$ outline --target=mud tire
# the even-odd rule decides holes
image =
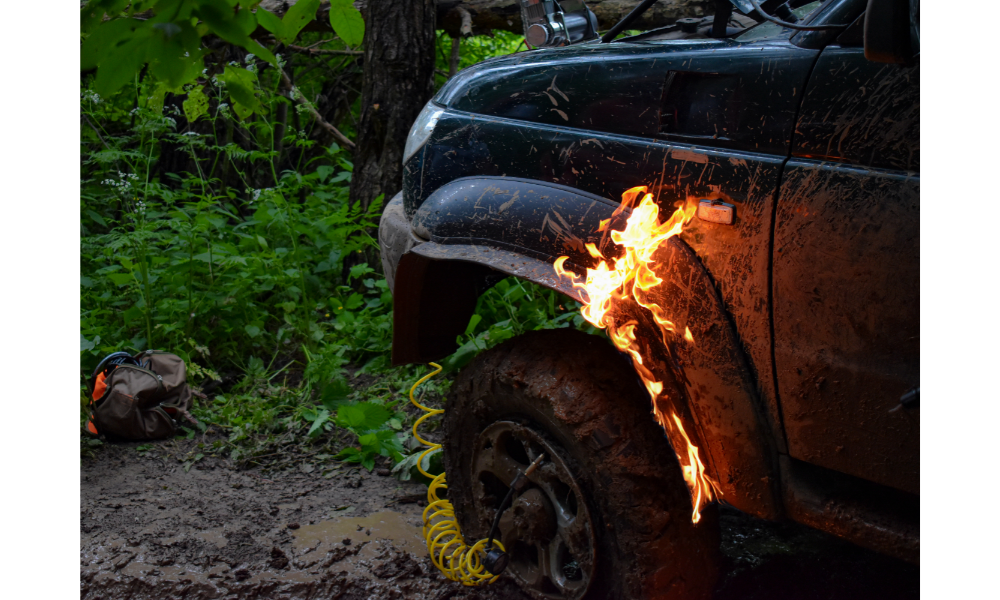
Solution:
[[[629,363],[604,339],[567,328],[527,333],[481,354],[459,374],[448,396],[444,421],[444,457],[450,497],[466,539],[486,537],[490,525],[475,510],[472,453],[480,433],[496,421],[514,421],[541,433],[559,446],[585,496],[594,526],[597,559],[587,598],[653,598],[695,600],[709,597],[718,577],[719,551],[718,513],[709,506],[697,527],[690,522],[691,504],[679,464],[665,436],[651,415],[649,398]]]

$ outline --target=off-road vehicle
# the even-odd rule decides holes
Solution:
[[[486,61],[455,75],[426,106],[412,128],[405,153],[403,190],[389,202],[378,230],[384,269],[394,295],[393,362],[425,363],[453,353],[482,292],[506,276],[526,279],[581,301],[586,298],[552,267],[558,257],[569,256],[564,268],[580,274],[597,263],[585,245],[615,254],[599,223],[612,217],[625,190],[646,184],[664,213],[693,198],[705,207],[663,251],[664,289],[675,318],[698,344],[676,344],[637,313],[643,340],[689,439],[664,430],[652,417],[650,397],[627,358],[602,337],[568,329],[532,332],[484,352],[460,373],[446,402],[444,455],[451,501],[467,538],[483,538],[515,475],[543,451],[547,458],[502,517],[500,537],[511,559],[507,572],[535,598],[700,598],[710,594],[718,571],[718,513],[712,504],[692,523],[692,503],[681,467],[688,443],[697,448],[722,503],[765,520],[790,519],[913,562],[919,557],[919,14],[916,0],[829,0],[813,3],[733,0],[750,18],[735,17],[723,2],[717,16],[613,40],[596,39],[536,49]],[[530,38],[545,46],[551,32],[535,30]]]

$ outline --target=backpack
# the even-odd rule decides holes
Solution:
[[[88,433],[95,436],[100,435],[127,440],[150,440],[173,436],[178,428],[177,419],[182,417],[193,424],[198,424],[188,411],[192,405],[192,392],[186,381],[186,365],[178,355],[154,350],[148,350],[132,356],[125,352],[116,352],[104,358],[95,370],[90,380],[91,412],[86,428]]]

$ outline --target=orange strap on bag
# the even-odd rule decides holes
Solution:
[[[93,404],[104,395],[107,385],[104,371],[97,374],[92,395],[91,406],[93,409]],[[86,427],[88,432],[94,435],[99,435],[93,420],[93,415],[92,413],[88,420]]]
[[[103,396],[107,386],[105,373],[103,371],[97,375],[93,392],[92,397],[92,403],[98,400]]]

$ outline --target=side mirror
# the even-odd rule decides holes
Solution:
[[[897,64],[910,64],[919,52],[919,0],[868,0],[864,21],[864,52],[867,59],[874,62]]]

